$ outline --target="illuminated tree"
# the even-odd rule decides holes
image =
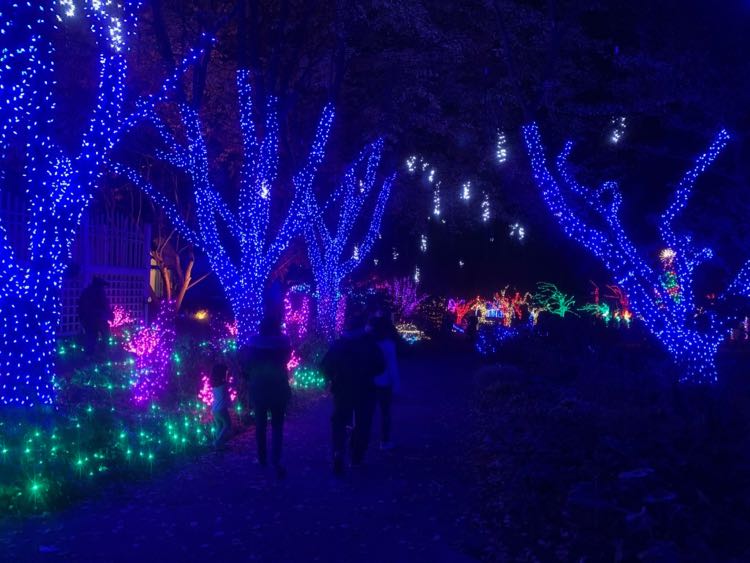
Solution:
[[[404,320],[412,318],[421,304],[429,296],[425,294],[421,295],[418,292],[418,284],[409,277],[400,279],[396,279],[391,282],[388,287],[396,314],[399,320]]]
[[[81,218],[90,201],[108,154],[125,130],[138,121],[152,104],[171,87],[198,53],[194,51],[165,83],[160,93],[140,101],[135,112],[125,117],[123,110],[126,68],[126,39],[135,22],[134,6],[110,2],[49,1],[3,3],[0,10],[0,152],[5,172],[0,178],[3,189],[14,187],[7,179],[18,178],[20,196],[25,201],[28,239],[26,244],[15,247],[0,224],[0,357],[0,404],[33,406],[53,403],[52,377],[54,365],[55,335],[61,316],[61,284]],[[83,134],[74,142],[63,132],[53,94],[61,60],[52,42],[62,22],[70,18],[84,18],[93,36],[97,53],[98,79],[94,104],[87,116]]]
[[[565,317],[566,314],[574,314],[575,298],[562,293],[555,285],[547,282],[539,282],[537,285],[537,292],[533,295],[532,300],[535,308],[540,309],[556,316]]]
[[[336,335],[336,314],[340,297],[341,282],[360,265],[369,254],[377,238],[382,218],[395,175],[390,175],[384,180],[376,199],[368,227],[363,239],[356,245],[351,240],[353,231],[363,213],[365,204],[376,183],[376,175],[383,149],[383,141],[379,140],[364,148],[346,173],[341,183],[324,205],[319,204],[309,183],[305,199],[307,214],[305,236],[318,294],[318,324],[323,334],[329,339]],[[325,212],[334,207],[337,221],[333,229],[328,228]],[[346,249],[352,253],[345,255]]]
[[[212,269],[219,280],[232,307],[238,330],[238,344],[244,345],[256,329],[262,315],[264,290],[272,270],[294,236],[301,231],[306,207],[303,202],[322,160],[334,113],[332,105],[325,106],[306,164],[293,178],[295,195],[283,223],[275,233],[271,232],[271,200],[279,166],[279,146],[278,99],[274,96],[267,97],[263,129],[257,128],[249,70],[240,69],[236,75],[244,158],[240,173],[239,208],[234,212],[214,186],[208,172],[209,166],[208,154],[200,116],[194,108],[184,103],[177,104],[184,142],[179,141],[175,132],[153,111],[148,116],[167,149],[159,154],[167,163],[185,173],[190,181],[194,197],[198,230],[191,228],[176,206],[151,185],[138,171],[119,164],[112,165],[116,170],[127,177],[165,211],[173,225],[184,238],[207,255]],[[240,249],[235,257],[232,251],[234,247]]]
[[[716,357],[719,346],[728,333],[727,327],[731,319],[721,318],[712,310],[698,316],[694,298],[695,269],[713,255],[711,249],[698,247],[690,235],[675,231],[674,221],[685,208],[697,179],[719,155],[730,137],[726,131],[720,131],[705,153],[701,154],[679,183],[666,210],[661,216],[660,231],[662,247],[669,250],[661,252],[662,268],[654,267],[637,249],[620,222],[621,192],[616,182],[605,182],[597,189],[586,188],[577,183],[568,171],[568,160],[573,143],[567,142],[556,161],[554,172],[548,168],[540,133],[536,124],[524,126],[524,134],[531,161],[533,175],[549,208],[567,235],[597,256],[610,271],[622,291],[618,295],[626,298],[633,311],[643,319],[650,332],[665,346],[681,369],[681,381],[708,383],[717,381]],[[741,270],[728,289],[726,295],[750,296],[750,261]]]

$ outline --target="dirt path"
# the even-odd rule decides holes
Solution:
[[[206,455],[194,463],[162,474],[152,480],[105,492],[101,497],[53,515],[4,524],[0,530],[0,561],[126,562],[175,561],[292,561],[351,562],[366,561],[453,562],[470,561],[466,539],[472,532],[464,518],[472,490],[466,455],[471,372],[461,357],[420,356],[402,362],[403,391],[394,408],[394,432],[398,447],[390,453],[377,449],[378,418],[366,466],[349,472],[343,480],[333,479],[330,468],[329,401],[324,399],[291,416],[286,428],[285,462],[290,475],[280,482],[254,464],[252,432],[234,439],[227,453]]]

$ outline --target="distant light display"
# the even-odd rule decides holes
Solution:
[[[619,117],[612,117],[611,122],[612,129],[609,137],[609,141],[613,144],[618,144],[622,139],[627,128],[627,119],[624,115]]]
[[[441,208],[440,187],[441,183],[437,182],[434,187],[433,192],[433,207],[432,212],[434,216],[441,216]]]
[[[526,231],[524,226],[517,222],[510,225],[509,230],[509,236],[514,239],[518,240],[520,242],[524,242],[526,235]]]
[[[568,314],[576,315],[574,310],[575,302],[575,298],[562,293],[555,285],[547,282],[539,282],[537,285],[537,291],[533,296],[534,303],[548,313],[562,317],[564,317]]]
[[[412,323],[401,323],[396,325],[396,329],[401,337],[409,344],[416,344],[417,342],[429,340],[429,337],[414,324]]]
[[[508,156],[507,141],[505,134],[501,131],[497,131],[496,149],[495,153],[497,164],[504,164],[507,160]]]
[[[461,190],[461,199],[465,201],[469,201],[471,198],[471,183],[472,182],[468,181],[462,185]]]
[[[483,192],[483,199],[481,203],[481,216],[482,222],[487,222],[490,220],[491,216],[489,196],[488,192]]]

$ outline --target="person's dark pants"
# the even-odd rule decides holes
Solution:
[[[256,403],[255,408],[256,436],[258,461],[259,460],[261,464],[265,464],[267,459],[267,424],[268,414],[269,410],[271,414],[272,434],[272,464],[277,467],[280,463],[281,459],[283,435],[283,426],[285,414],[285,404]]]
[[[345,455],[346,429],[354,417],[354,426],[351,439],[351,454],[352,462],[357,464],[362,462],[369,444],[371,429],[376,403],[375,392],[358,397],[342,396],[334,396],[334,411],[332,417],[334,460],[343,460]]]
[[[214,446],[222,446],[229,440],[231,432],[231,419],[227,408],[212,412],[216,430],[216,437],[214,441]]]
[[[390,442],[391,438],[392,414],[393,391],[391,386],[387,386],[383,387],[377,387],[377,403],[379,407],[381,416],[381,441],[385,443]]]

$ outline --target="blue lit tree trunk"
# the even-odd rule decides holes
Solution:
[[[718,348],[728,333],[728,327],[734,319],[719,316],[714,310],[698,311],[694,298],[694,274],[697,267],[714,255],[710,249],[697,247],[689,234],[675,232],[673,224],[676,218],[685,208],[696,180],[717,157],[729,139],[727,132],[721,130],[707,151],[698,157],[694,165],[684,176],[675,191],[670,205],[661,217],[660,228],[663,249],[659,257],[644,258],[627,235],[620,221],[621,192],[615,182],[606,182],[596,189],[586,188],[577,183],[568,170],[567,160],[573,146],[569,141],[558,157],[554,173],[548,169],[543,145],[536,123],[524,127],[524,134],[531,161],[533,175],[547,205],[567,235],[597,256],[610,271],[615,281],[626,293],[634,311],[644,322],[649,331],[665,346],[680,369],[680,381],[695,383],[714,383],[718,378],[716,359]],[[750,263],[748,261],[724,295],[750,296]]]
[[[142,100],[136,111],[125,117],[122,113],[126,66],[126,39],[134,28],[134,10],[139,3],[65,3],[50,1],[0,5],[0,122],[5,124],[0,131],[0,158],[5,161],[11,146],[23,154],[20,175],[25,192],[28,240],[24,248],[12,248],[2,224],[0,228],[0,328],[0,404],[33,406],[53,403],[52,377],[54,372],[55,339],[61,316],[61,284],[81,218],[91,200],[108,154],[123,132],[139,121],[164,92],[170,89],[199,52],[195,52],[167,81],[159,94]],[[58,142],[54,99],[57,54],[49,39],[66,18],[85,18],[93,34],[98,54],[98,91],[83,134],[76,149],[66,150],[68,138]],[[0,187],[4,187],[5,176],[0,176]]]
[[[5,159],[11,145],[22,149],[24,162],[21,174],[24,183],[29,239],[25,249],[12,248],[4,229],[0,226],[0,262],[3,278],[0,296],[0,404],[31,406],[52,403],[56,331],[60,323],[62,277],[70,257],[70,251],[82,214],[89,202],[99,176],[104,157],[111,147],[121,121],[120,116],[125,70],[123,25],[132,16],[127,10],[110,12],[105,6],[83,8],[84,15],[90,23],[99,53],[99,91],[79,147],[70,154],[54,139],[55,107],[52,95],[55,84],[55,53],[49,38],[65,16],[74,16],[74,7],[49,2],[0,6],[0,28],[3,37],[0,53],[0,118],[6,124],[0,132],[0,158]]]
[[[208,174],[209,162],[200,116],[194,108],[184,104],[178,105],[185,142],[178,141],[176,136],[154,112],[150,112],[150,120],[167,149],[161,155],[166,162],[187,174],[191,183],[196,205],[197,230],[193,229],[182,217],[174,204],[168,200],[135,170],[120,164],[113,164],[114,169],[127,177],[164,210],[175,228],[192,244],[204,252],[229,301],[238,324],[238,344],[244,345],[256,331],[264,310],[264,291],[272,269],[295,236],[303,230],[303,196],[310,188],[323,157],[334,114],[332,105],[325,107],[318,125],[314,140],[305,165],[293,178],[295,190],[293,200],[278,231],[271,233],[271,203],[278,172],[279,134],[277,100],[273,95],[267,98],[262,134],[257,131],[249,70],[239,70],[236,77],[244,157],[241,169],[238,204],[234,211],[214,186]],[[239,257],[235,258],[229,253],[230,237],[239,249]]]
[[[364,205],[376,182],[376,175],[383,149],[382,139],[365,147],[347,171],[341,183],[324,205],[319,205],[310,185],[305,193],[305,204],[307,219],[305,226],[305,237],[318,295],[317,311],[318,329],[330,340],[336,337],[336,318],[342,281],[354,271],[370,253],[378,235],[383,215],[395,175],[386,177],[378,194],[366,233],[359,244],[351,242],[353,231],[364,211]],[[333,230],[328,228],[326,215],[332,212],[337,221]]]

